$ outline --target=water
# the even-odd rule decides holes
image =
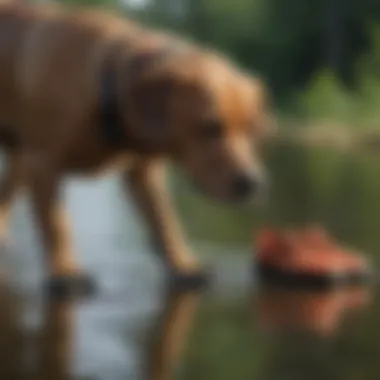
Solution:
[[[257,209],[228,208],[207,201],[190,191],[180,177],[173,184],[176,201],[194,249],[201,258],[215,267],[217,278],[211,289],[203,294],[180,294],[167,291],[162,271],[146,240],[146,233],[131,202],[124,202],[116,177],[110,177],[97,181],[71,181],[64,190],[72,222],[79,263],[95,277],[100,286],[98,297],[82,301],[46,302],[39,291],[44,272],[39,255],[38,236],[31,227],[27,198],[21,199],[16,206],[12,223],[13,244],[1,258],[0,317],[0,379],[71,380],[87,379],[106,380],[132,379],[231,380],[259,379],[266,380],[330,379],[335,380],[378,380],[380,371],[380,363],[377,357],[380,353],[380,304],[373,289],[349,289],[327,293],[293,292],[282,290],[262,290],[256,286],[252,266],[252,243],[254,232],[262,225],[300,225],[310,222],[320,222],[339,239],[368,253],[376,266],[379,262],[380,236],[380,163],[377,157],[348,153],[280,146],[268,153],[268,164],[273,176],[273,188],[268,206]]]

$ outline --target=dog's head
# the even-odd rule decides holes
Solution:
[[[169,59],[141,78],[131,92],[131,105],[129,112],[134,116],[135,134],[148,143],[160,148],[165,153],[169,153],[171,159],[182,167],[197,187],[210,196],[225,201],[247,201],[262,193],[266,185],[266,178],[260,157],[260,148],[263,139],[272,127],[267,113],[265,88],[259,80],[244,73],[225,59],[211,53],[196,53]]]

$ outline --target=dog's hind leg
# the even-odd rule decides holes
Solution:
[[[0,181],[0,238],[3,240],[2,243],[7,243],[8,235],[8,225],[13,201],[18,191],[24,182],[26,174],[26,163],[25,158],[22,152],[17,150],[18,151],[6,151],[6,160],[4,173]]]
[[[55,295],[62,296],[70,295],[72,293],[87,293],[93,291],[93,285],[91,279],[84,275],[79,269],[75,259],[69,222],[61,201],[60,192],[61,173],[55,168],[54,164],[45,159],[41,159],[30,165],[28,175],[28,186],[30,184],[32,205],[37,224],[40,230],[44,246],[46,267],[49,277],[48,290]]]

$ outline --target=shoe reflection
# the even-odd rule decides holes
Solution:
[[[166,297],[166,302],[163,314],[158,319],[153,329],[148,347],[146,364],[147,380],[170,380],[174,378],[182,354],[185,349],[190,330],[196,316],[201,293],[199,292],[182,292],[171,290]]]
[[[372,297],[371,289],[364,287],[352,287],[325,291],[293,290],[274,288],[268,288],[261,291],[254,297],[255,310],[258,314],[260,328],[267,331],[284,332],[300,331],[311,332],[321,337],[329,337],[334,335],[339,329],[344,321],[344,317],[355,312],[363,311],[371,303]]]

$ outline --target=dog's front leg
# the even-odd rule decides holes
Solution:
[[[179,223],[172,207],[165,183],[165,173],[163,163],[156,160],[140,160],[135,162],[124,174],[124,182],[126,187],[130,189],[139,209],[145,217],[152,231],[154,239],[167,264],[178,274],[186,276],[200,275],[200,268],[197,261],[190,252],[184,239],[182,233]]]

